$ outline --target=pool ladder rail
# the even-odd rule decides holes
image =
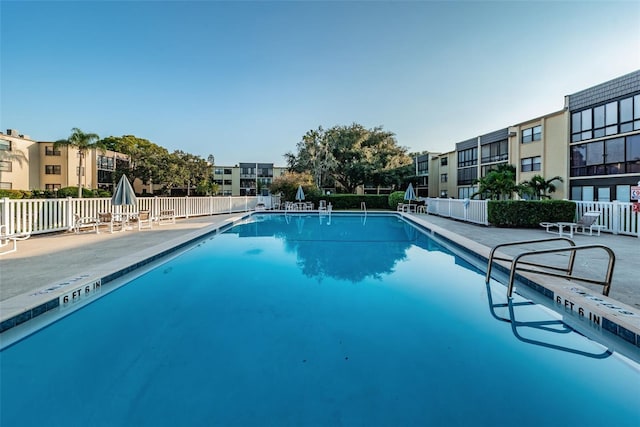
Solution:
[[[491,250],[487,266],[486,283],[490,281],[492,268],[494,261],[505,261],[511,263],[510,268],[507,292],[507,297],[511,299],[517,272],[526,272],[562,278],[569,280],[592,284],[603,285],[603,295],[608,296],[610,290],[614,266],[615,266],[615,254],[609,247],[599,244],[593,244],[577,246],[573,240],[565,237],[552,238],[505,243],[497,245]],[[576,253],[579,251],[593,250],[600,249],[606,252],[609,258],[608,265],[604,280],[599,280],[576,276],[573,273]],[[504,247],[545,243],[554,241],[570,243],[568,247],[524,251],[512,258],[500,257],[496,255],[497,249]],[[566,268],[526,261],[521,258],[539,255],[567,253],[569,253],[569,260]],[[522,267],[522,265],[536,267],[535,269],[526,267]]]

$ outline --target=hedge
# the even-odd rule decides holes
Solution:
[[[488,203],[488,221],[493,225],[499,227],[537,228],[541,222],[570,222],[574,221],[576,210],[576,206],[575,202],[563,200],[515,201],[511,200],[503,201],[490,200]]]

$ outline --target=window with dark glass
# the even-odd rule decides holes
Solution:
[[[486,163],[493,162],[503,161],[508,159],[508,140],[503,140],[505,141],[501,141],[488,144],[482,146],[481,149],[482,158],[481,159],[482,163]]]
[[[540,155],[535,157],[525,158],[521,159],[521,171],[523,172],[540,171],[541,169],[541,159]]]
[[[478,155],[478,151],[476,147],[470,149],[464,150],[458,152],[458,167],[465,167],[470,166],[477,165]]]
[[[539,125],[534,127],[525,129],[522,132],[521,142],[524,143],[541,140],[542,129],[541,125]]]
[[[45,165],[45,174],[61,175],[61,166],[59,165]]]
[[[448,174],[445,173],[440,175],[440,182],[445,183],[448,181]]]
[[[445,166],[448,165],[448,158],[446,157],[442,157],[440,160],[441,166]]]
[[[426,160],[420,160],[417,165],[418,171],[417,171],[419,175],[427,174],[428,172],[428,161]]]
[[[626,173],[636,173],[640,172],[640,134],[626,137]]]
[[[61,151],[58,149],[56,150],[55,151],[53,146],[45,146],[45,155],[48,156],[59,156],[61,155]]]
[[[232,170],[230,169],[224,169],[224,174],[232,174]]]
[[[458,169],[458,185],[472,184],[475,179],[477,179],[477,168],[475,167],[468,168]]]

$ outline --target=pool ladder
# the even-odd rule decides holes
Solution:
[[[615,260],[615,254],[609,247],[599,244],[581,245],[577,247],[573,240],[563,237],[558,237],[538,240],[521,241],[501,244],[497,245],[491,250],[487,266],[486,283],[490,281],[492,268],[494,261],[505,261],[511,263],[510,268],[507,292],[507,297],[511,299],[517,271],[526,272],[562,278],[570,280],[599,285],[603,286],[603,295],[608,296],[610,290]],[[609,257],[607,270],[604,280],[598,280],[576,276],[572,273],[577,251],[600,249],[605,251]],[[544,243],[555,241],[569,243],[569,247],[525,251],[512,258],[499,257],[496,254],[497,249],[502,247]],[[522,260],[523,258],[537,255],[567,253],[569,253],[569,260],[566,268],[531,262]],[[536,269],[525,267],[521,265],[536,267]]]

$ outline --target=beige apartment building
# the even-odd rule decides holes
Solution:
[[[10,190],[13,189],[32,189],[38,179],[37,168],[33,168],[33,164],[38,162],[38,151],[37,142],[33,140],[27,135],[20,134],[17,130],[9,129],[6,134],[0,131],[0,189]]]
[[[569,174],[567,140],[568,118],[568,111],[565,109],[509,127],[508,137],[509,145],[509,152],[508,163],[516,166],[516,182],[521,183],[529,180],[536,175],[540,175],[548,180],[556,176],[561,177],[563,181],[554,181],[553,185],[557,188],[554,193],[548,194],[555,199],[561,199],[568,198],[568,178]]]
[[[433,155],[430,160],[430,171],[428,179],[429,184],[428,189],[428,196],[446,198],[455,196],[457,193],[457,159],[455,150],[449,152]]]

